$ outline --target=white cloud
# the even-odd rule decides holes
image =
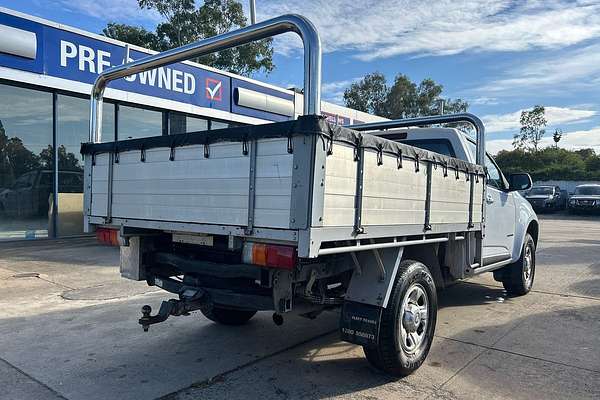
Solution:
[[[484,97],[479,97],[472,99],[468,100],[471,105],[496,105],[500,104],[499,100],[497,98],[493,97],[488,97],[482,96]]]
[[[586,130],[581,130],[569,132],[564,132],[562,137],[559,143],[559,147],[572,150],[587,148],[593,148],[596,152],[600,154],[600,126]],[[498,139],[486,141],[486,145],[487,151],[491,154],[495,154],[501,150],[513,150],[512,139]],[[545,147],[554,145],[551,135],[548,135],[541,140],[541,147]]]
[[[512,143],[512,139],[496,139],[494,140],[490,140],[486,141],[486,150],[489,154],[494,155],[498,153],[499,151],[504,150],[512,150],[513,148]]]
[[[349,87],[353,83],[359,80],[361,78],[355,78],[353,79],[327,82],[322,84],[322,96],[325,101],[329,101],[338,104],[343,105],[343,96],[345,89]]]
[[[306,0],[302,2],[282,1],[258,1],[259,20],[286,13],[299,13],[307,16],[319,28],[325,52],[348,50],[356,52],[356,58],[367,61],[401,54],[428,55],[443,55],[456,54],[466,51],[521,51],[533,49],[554,49],[576,44],[592,38],[600,37],[600,6],[598,2],[575,3],[565,0],[549,2],[521,2],[490,0],[468,0],[459,2],[448,0],[434,1],[386,0],[361,2],[352,0]],[[297,48],[299,41],[287,39],[277,41],[280,46],[277,50],[285,53]]]
[[[600,44],[593,44],[557,55],[521,65],[508,71],[505,77],[491,82],[477,89],[477,92],[489,94],[490,93],[497,94],[501,92],[514,91],[520,92],[524,90],[545,88],[553,90],[564,90],[564,84],[569,84],[569,89],[594,88],[600,84]]]
[[[156,12],[152,10],[140,9],[137,0],[78,0],[74,1],[68,0],[58,0],[58,2],[63,9],[68,12],[75,12],[101,19],[107,22],[114,22],[147,25],[148,21],[154,24],[161,21],[162,17]]]
[[[592,110],[548,106],[544,108],[547,121],[547,126],[555,126],[563,124],[569,124],[585,122],[598,113]],[[520,128],[520,115],[523,110],[519,110],[514,112],[503,114],[495,114],[483,116],[482,119],[488,133],[510,131],[517,132]]]

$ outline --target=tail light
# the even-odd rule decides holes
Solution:
[[[96,228],[96,237],[98,241],[104,244],[112,246],[120,246],[119,237],[119,230],[115,229],[105,228]]]
[[[292,270],[296,264],[297,258],[297,250],[295,247],[251,242],[245,242],[243,250],[243,259],[244,263],[283,269]]]

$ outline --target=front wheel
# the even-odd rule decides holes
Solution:
[[[395,376],[405,376],[410,374],[421,366],[428,354],[433,340],[437,315],[437,298],[435,285],[431,273],[425,265],[419,262],[411,260],[405,260],[400,264],[389,301],[387,307],[382,311],[378,343],[375,347],[363,347],[367,359],[375,367]]]
[[[253,310],[240,310],[224,308],[213,305],[209,305],[200,309],[200,310],[204,316],[212,321],[225,325],[236,326],[247,324],[246,323],[258,312]]]
[[[505,289],[509,294],[518,296],[527,294],[532,288],[535,275],[535,243],[530,234],[526,234],[522,250],[520,259],[516,262],[505,267],[502,276],[502,282]]]

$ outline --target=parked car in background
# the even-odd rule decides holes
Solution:
[[[585,212],[600,212],[600,184],[586,184],[577,186],[574,193],[569,200],[569,209],[572,213]]]
[[[524,195],[536,212],[551,211],[561,210],[567,207],[567,198],[561,190],[559,186],[549,186],[541,185],[539,186],[535,186]]]

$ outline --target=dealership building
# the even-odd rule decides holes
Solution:
[[[89,140],[89,94],[97,74],[110,67],[141,58],[154,52],[101,36],[0,7],[0,240],[68,237],[82,234],[83,177],[80,144]],[[103,112],[102,142],[149,136],[187,133],[246,124],[257,124],[296,118],[302,109],[302,94],[295,90],[281,88],[191,62],[184,62],[134,75],[111,83],[106,91]],[[376,120],[380,118],[332,104],[323,102],[324,115],[332,122],[342,125]]]

